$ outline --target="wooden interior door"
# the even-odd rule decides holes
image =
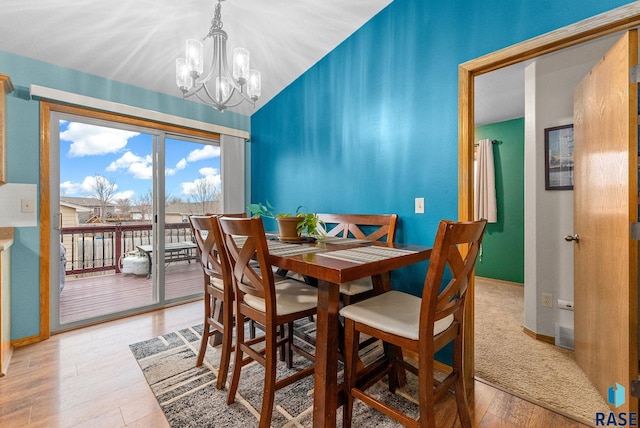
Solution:
[[[576,87],[574,94],[574,228],[579,237],[574,254],[574,290],[575,310],[574,314],[575,360],[606,400],[608,388],[618,383],[626,388],[626,401],[617,411],[638,411],[638,401],[630,397],[630,380],[638,377],[638,241],[630,239],[630,224],[638,221],[638,107],[637,84],[630,82],[631,66],[637,64],[637,31],[633,30],[624,34],[605,56]]]

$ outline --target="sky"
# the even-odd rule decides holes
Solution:
[[[71,197],[94,197],[93,186],[97,177],[103,177],[116,185],[114,200],[125,199],[134,200],[152,190],[152,147],[153,135],[86,124],[78,122],[60,121],[60,195]],[[220,146],[209,145],[177,139],[166,139],[165,160],[166,194],[171,197],[179,197],[185,202],[191,201],[195,188],[200,180],[208,181],[219,190],[221,186],[220,167]]]

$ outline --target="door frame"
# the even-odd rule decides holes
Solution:
[[[605,36],[640,26],[640,2],[635,2],[611,10],[579,22],[469,61],[459,65],[458,74],[458,207],[458,216],[460,221],[473,221],[473,162],[474,138],[474,77],[511,65],[538,57]],[[475,292],[473,284],[468,291],[465,319],[464,336],[465,343],[463,363],[464,375],[468,391],[473,388],[474,364],[474,306]]]

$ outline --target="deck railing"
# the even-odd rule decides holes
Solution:
[[[152,224],[125,224],[117,223],[115,224],[89,224],[77,227],[71,227],[61,228],[61,243],[64,247],[66,261],[64,273],[78,275],[112,270],[120,274],[121,262],[127,253],[135,252],[137,245],[147,245],[152,244]],[[165,223],[164,239],[166,243],[175,242],[193,241],[193,236],[189,223]]]

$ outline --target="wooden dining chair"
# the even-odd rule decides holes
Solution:
[[[390,291],[361,302],[344,307],[339,313],[345,318],[345,388],[347,399],[343,409],[343,427],[351,427],[353,404],[355,398],[389,416],[408,427],[435,427],[434,402],[453,385],[461,427],[471,427],[471,421],[467,402],[462,369],[465,296],[477,257],[486,225],[486,220],[464,223],[442,220],[438,227],[421,298],[398,291]],[[390,374],[399,366],[418,376],[419,417],[417,421],[393,407],[366,393],[366,388],[385,375]],[[378,372],[376,377],[365,382],[358,382],[358,374],[367,371],[358,366],[358,346],[360,333],[376,337],[390,344],[409,350],[418,355],[418,367],[410,364],[401,358],[391,357],[386,369]],[[440,383],[434,379],[434,353],[453,341],[453,365],[451,373]],[[452,278],[442,287],[445,269]],[[398,385],[390,380],[389,389],[394,392]],[[466,255],[460,252],[466,248]]]
[[[231,264],[235,296],[236,335],[233,373],[227,403],[232,404],[235,399],[242,367],[255,360],[265,368],[265,377],[259,427],[266,427],[270,425],[274,403],[275,391],[313,374],[314,366],[307,367],[276,381],[277,348],[284,344],[289,349],[314,362],[314,357],[311,353],[296,345],[293,340],[293,321],[313,315],[317,312],[317,289],[302,282],[291,279],[275,282],[273,269],[269,261],[269,253],[262,218],[238,219],[224,217],[219,220]],[[253,339],[245,337],[243,326],[246,319],[254,320],[264,327],[264,335]],[[280,334],[280,326],[286,327],[284,335]],[[264,343],[263,349],[255,347]]]
[[[361,239],[372,241],[383,241],[389,243],[393,243],[395,239],[398,218],[397,214],[318,214],[319,219],[325,224],[326,231],[326,235],[330,237],[337,237]],[[373,283],[371,277],[366,277],[361,279],[341,284],[340,287],[341,301],[346,305],[371,297],[374,293]]]
[[[204,288],[204,323],[202,337],[196,365],[201,366],[203,362],[209,340],[215,334],[213,346],[217,337],[221,337],[222,347],[216,389],[222,389],[226,382],[232,348],[232,339],[234,322],[232,302],[234,298],[231,267],[224,247],[224,243],[216,215],[189,216],[189,219],[197,246],[197,251],[203,272]],[[243,216],[241,213],[233,216]]]

